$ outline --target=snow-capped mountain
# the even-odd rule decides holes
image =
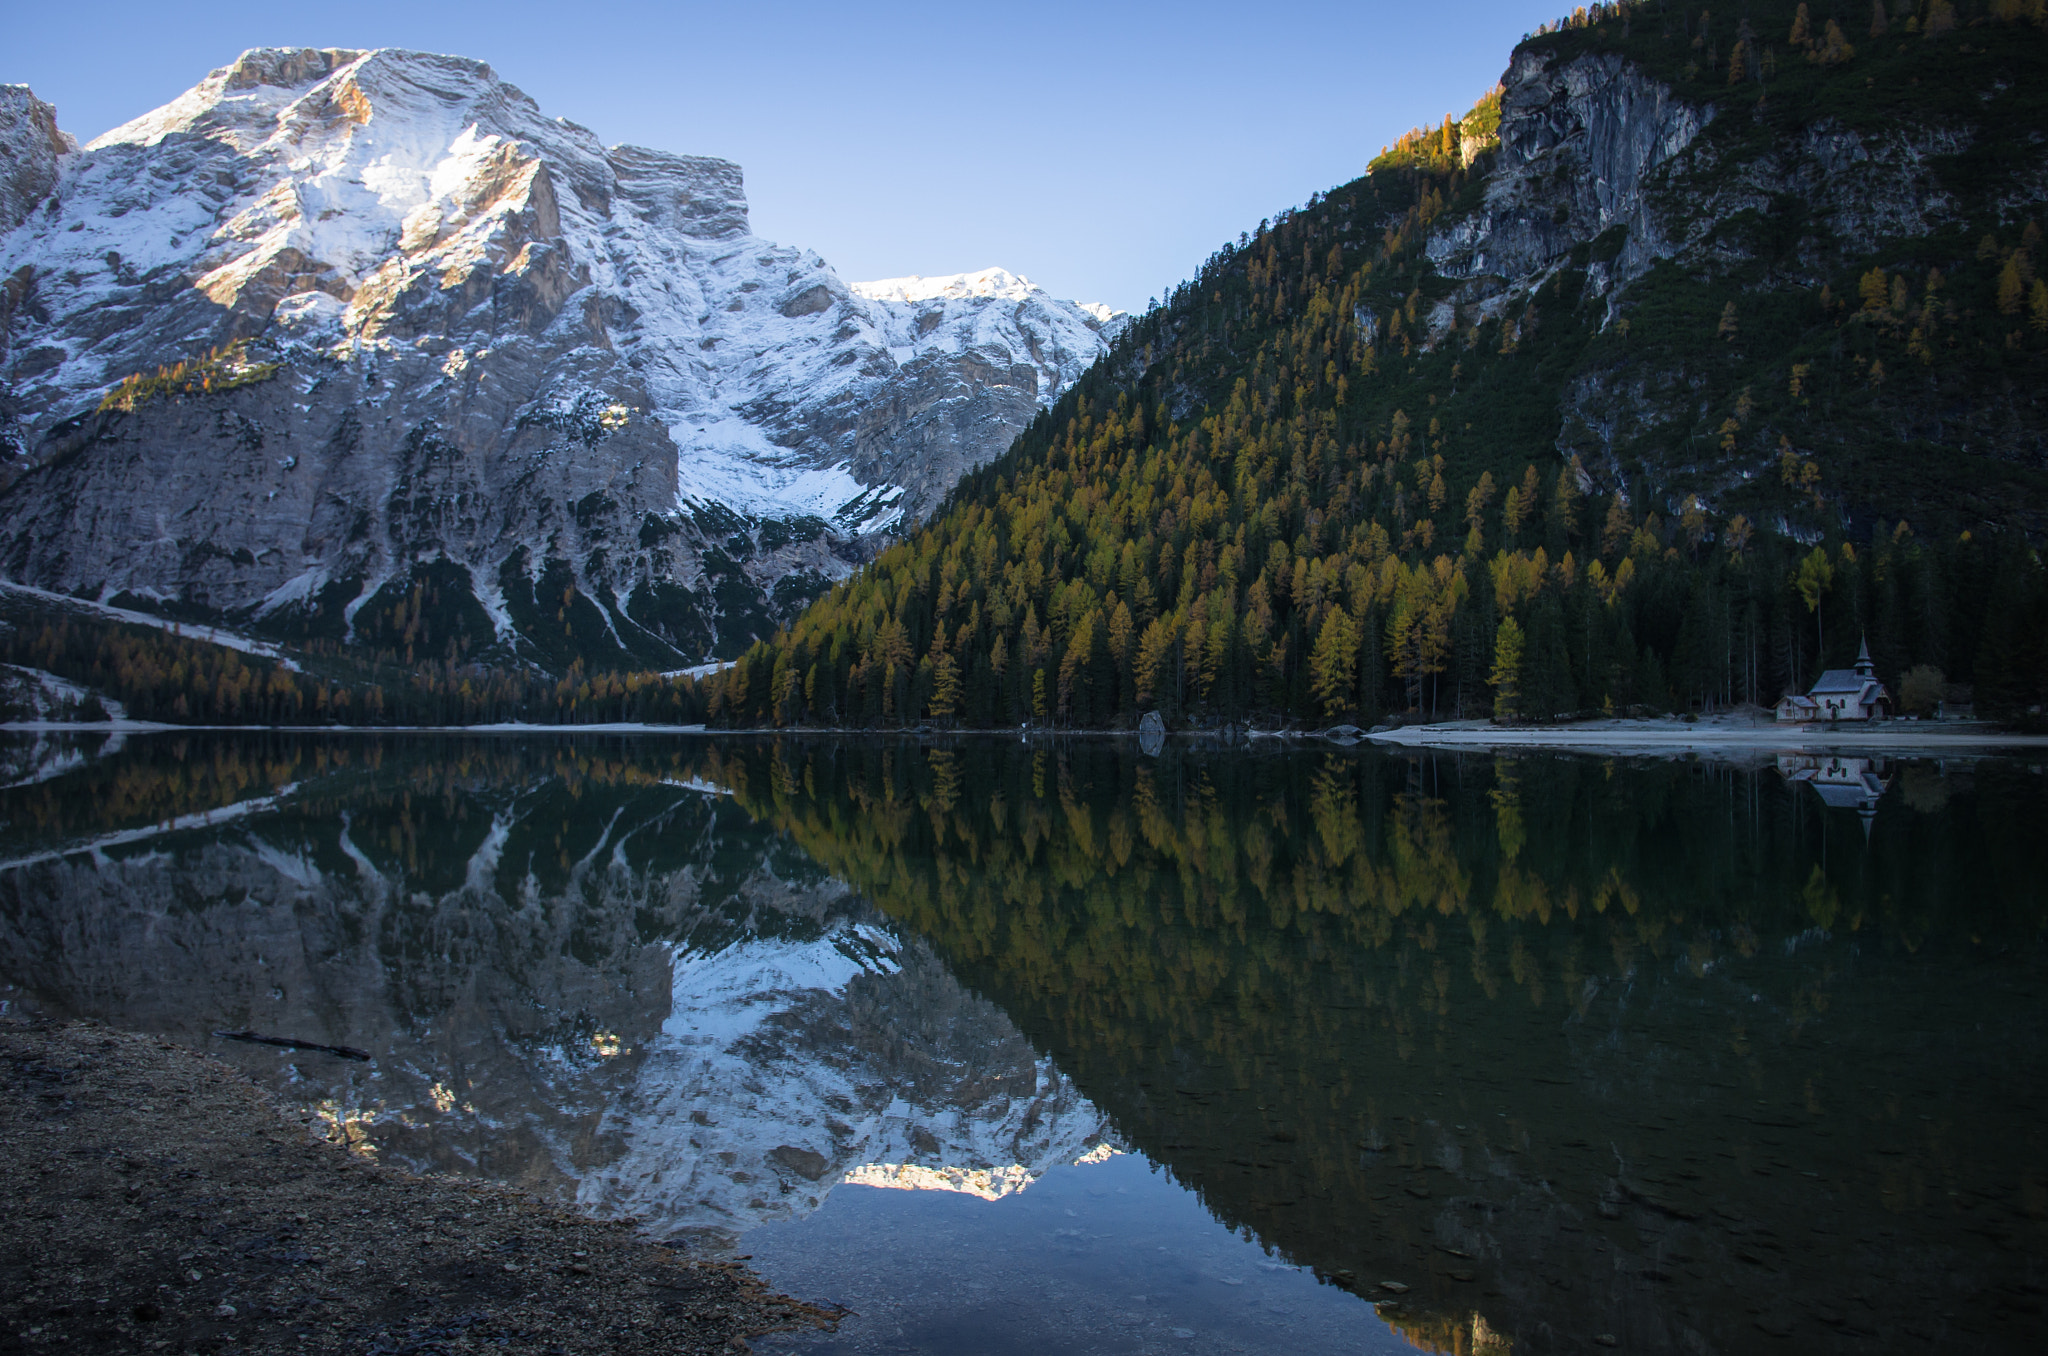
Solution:
[[[358,613],[431,581],[444,609],[486,616],[495,640],[511,647],[568,587],[600,607],[605,642],[652,662],[734,650],[858,561],[873,535],[923,515],[964,471],[990,458],[1093,361],[1121,322],[1104,308],[1062,302],[1006,271],[848,285],[818,255],[753,236],[739,167],[725,161],[601,143],[587,128],[552,117],[478,61],[401,51],[259,49],[80,151],[24,87],[0,96],[0,574],[41,587],[213,613],[289,632],[349,637]]]

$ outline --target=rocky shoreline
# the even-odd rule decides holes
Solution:
[[[368,1161],[289,1124],[256,1086],[226,1064],[170,1042],[87,1023],[0,1017],[0,1215],[12,1223],[0,1245],[0,1351],[450,1353],[469,1351],[714,1353],[744,1350],[751,1335],[832,1324],[835,1313],[774,1294],[741,1265],[689,1260],[638,1235],[632,1221],[593,1221],[500,1185],[415,1175]]]

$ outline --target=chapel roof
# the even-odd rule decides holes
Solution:
[[[1809,690],[1813,693],[1861,693],[1867,685],[1874,685],[1874,679],[1850,669],[1825,670]]]

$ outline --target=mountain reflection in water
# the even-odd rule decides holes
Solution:
[[[407,1167],[488,1175],[604,1212],[644,1214],[665,1232],[729,1245],[744,1229],[811,1210],[846,1169],[880,1161],[1009,1168],[1071,1161],[1102,1142],[1101,1118],[986,1000],[965,994],[919,940],[899,937],[850,891],[700,778],[677,746],[542,740],[387,741],[236,736],[140,740],[63,775],[0,790],[0,952],[7,980],[48,1007],[169,1034],[234,1060],[350,1143]],[[214,1030],[246,1028],[373,1051],[378,1069],[210,1039]]]
[[[1225,1225],[1377,1304],[1393,1328],[1424,1349],[1750,1351],[2019,1350],[2041,1331],[2048,1182],[2042,1163],[2044,849],[2048,777],[2012,760],[1704,762],[1282,750],[1258,753],[979,741],[377,737],[223,734],[13,747],[1,799],[0,968],[11,998],[207,1043],[211,1029],[246,1026],[375,1051],[375,1070],[242,1046],[220,1050],[349,1139],[407,1166],[485,1174],[725,1245],[754,1225],[805,1217],[839,1181],[942,1186],[995,1198],[1113,1142],[1161,1165]]]

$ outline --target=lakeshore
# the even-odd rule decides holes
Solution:
[[[748,1336],[830,1323],[831,1313],[775,1295],[739,1263],[689,1260],[640,1236],[634,1220],[601,1221],[574,1214],[501,1184],[408,1174],[316,1136],[317,1122],[291,1120],[237,1069],[182,1045],[93,1023],[0,1017],[0,1209],[13,1223],[0,1262],[0,1350],[266,1352],[473,1351],[722,1353],[745,1349]]]
[[[1895,754],[2048,749],[2048,736],[2008,732],[1985,723],[1887,722],[1880,724],[1781,724],[1739,713],[1710,716],[1691,722],[1676,718],[1604,719],[1549,726],[1498,726],[1485,719],[1403,726],[1371,733],[1362,737],[1384,745],[1415,747],[1540,748],[1587,752],[1664,751],[1869,751]]]
[[[2002,730],[1986,722],[1887,722],[1880,724],[1784,724],[1725,713],[1690,721],[1675,717],[1594,719],[1558,725],[1500,726],[1487,719],[1441,721],[1367,731],[1341,726],[1324,729],[1173,730],[1164,737],[1209,742],[1239,738],[1255,741],[1365,743],[1418,748],[1542,748],[1589,753],[1717,751],[1736,753],[1864,750],[1889,754],[1986,752],[2048,749],[2048,736]],[[1132,728],[1068,727],[880,730],[808,726],[712,729],[703,724],[664,725],[640,722],[377,726],[172,725],[138,720],[91,723],[39,721],[0,723],[0,732],[22,735],[104,735],[263,733],[381,737],[402,735],[491,736],[649,736],[810,738],[906,737],[922,741],[979,738],[1028,741],[1045,738],[1122,740],[1142,737]]]

